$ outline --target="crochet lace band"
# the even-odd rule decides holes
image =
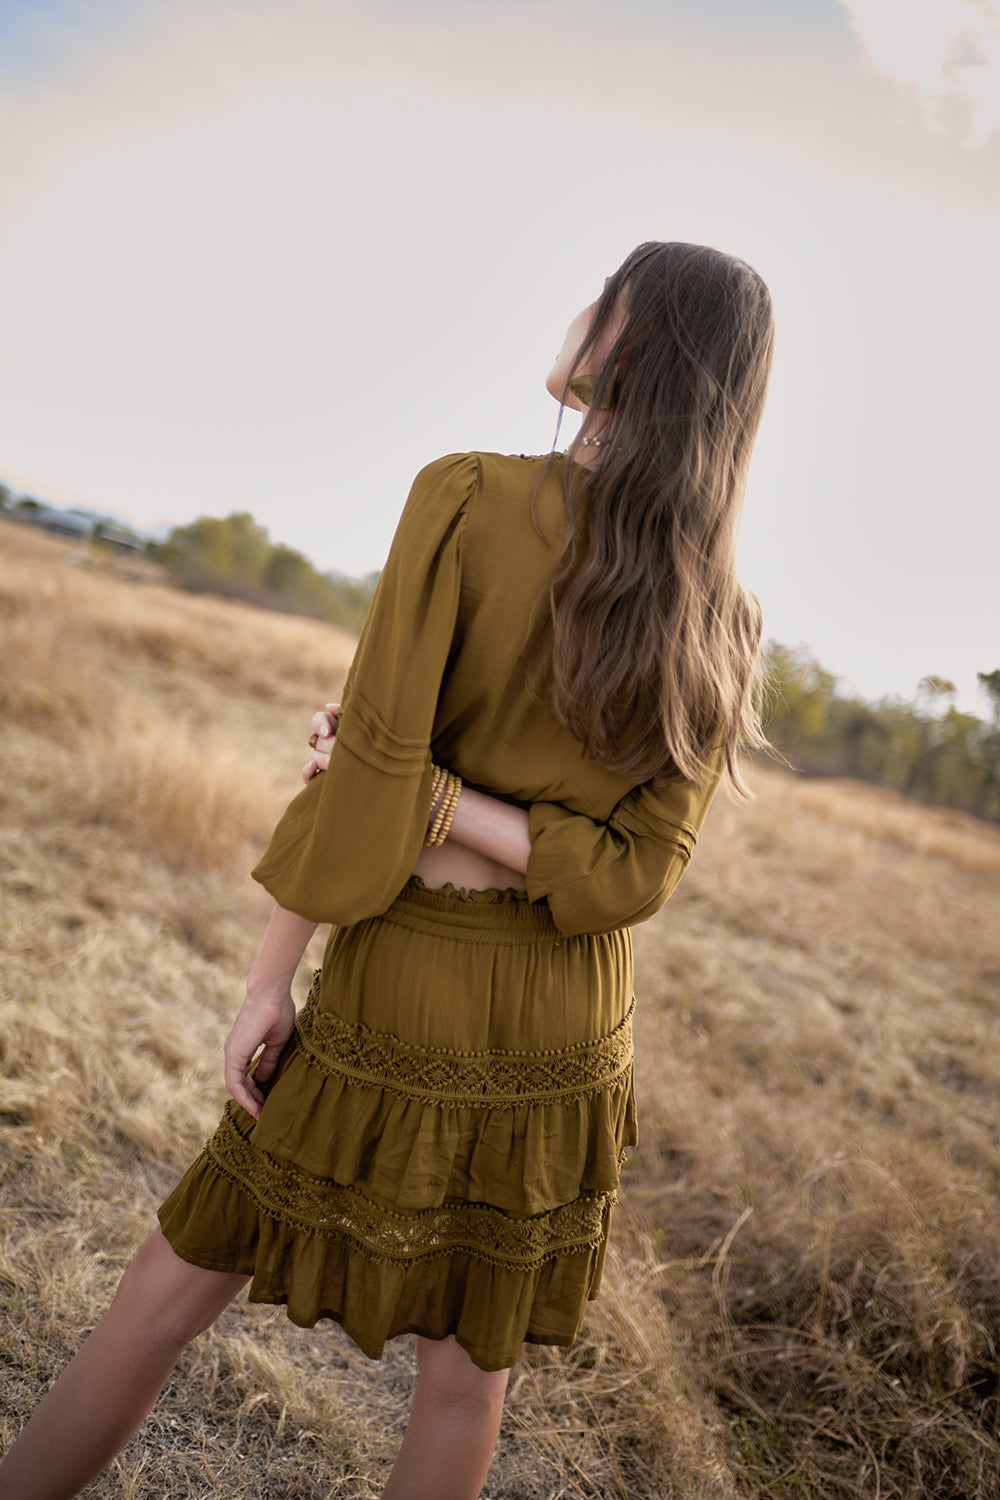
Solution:
[[[250,1196],[261,1212],[294,1230],[336,1241],[346,1238],[371,1260],[401,1265],[461,1251],[500,1267],[524,1273],[536,1270],[554,1256],[598,1248],[606,1237],[610,1214],[617,1197],[614,1191],[593,1193],[553,1210],[526,1218],[515,1218],[488,1205],[476,1203],[445,1204],[408,1215],[379,1206],[360,1191],[311,1176],[260,1151],[240,1133],[230,1108],[205,1150],[218,1170]]]
[[[430,1105],[481,1107],[487,1101],[491,1107],[568,1102],[589,1097],[627,1082],[633,1058],[632,1020],[634,1001],[623,1021],[608,1035],[565,1048],[539,1051],[498,1051],[468,1052],[412,1046],[391,1035],[348,1022],[315,1007],[316,984],[297,1018],[298,1043],[313,1065],[330,1078],[349,1079],[353,1084],[378,1089]]]

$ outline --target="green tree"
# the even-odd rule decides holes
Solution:
[[[202,517],[187,525],[173,529],[165,542],[152,548],[154,557],[178,573],[187,587],[209,589],[222,586],[223,592],[245,594],[257,586],[266,567],[271,548],[266,529],[245,512],[233,514],[223,519]]]
[[[980,745],[979,771],[982,795],[991,816],[1000,818],[1000,668],[990,672],[977,674],[980,689],[990,706],[991,721],[989,725],[984,725]]]
[[[148,554],[172,571],[182,586],[194,590],[216,592],[245,599],[264,606],[312,615],[359,632],[365,619],[378,574],[361,581],[319,572],[305,556],[284,544],[271,544],[267,531],[248,513],[235,513],[224,519],[201,517],[187,525],[174,528],[163,543],[150,543]]]
[[[934,708],[942,700],[953,700],[957,694],[957,689],[954,683],[948,679],[937,675],[931,674],[920,678],[917,693],[918,701],[922,700]]]
[[[986,673],[977,672],[977,679],[982,693],[990,704],[991,710],[991,716],[994,723],[1000,725],[1000,668]]]
[[[836,694],[837,677],[821,667],[815,657],[804,647],[790,648],[772,640],[767,643],[763,663],[763,692],[765,727],[779,750],[793,759],[822,757],[826,747],[828,722]]]
[[[766,729],[773,744],[796,768],[808,774],[848,775],[880,784],[925,801],[960,808],[985,817],[1000,818],[1000,670],[978,674],[981,689],[991,704],[991,723],[957,709],[955,683],[936,673],[921,678],[913,702],[888,697],[873,704],[839,690],[837,677],[825,670],[805,648],[789,648],[772,641],[766,648],[764,689]]]

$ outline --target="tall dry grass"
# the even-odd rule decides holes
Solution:
[[[629,1168],[602,1292],[573,1351],[530,1350],[513,1375],[501,1443],[485,1491],[494,1500],[627,1496],[631,1500],[776,1500],[780,1497],[990,1499],[1000,1493],[998,1410],[1000,1091],[999,832],[853,785],[809,784],[759,768],[752,807],[715,807],[692,869],[665,913],[636,931],[641,1145]],[[245,872],[283,799],[294,791],[305,716],[340,685],[351,645],[335,631],[79,566],[72,547],[8,525],[0,528],[0,1194],[1,1444],[8,1442],[31,1404],[100,1313],[162,1196],[212,1126],[222,1097],[217,1059],[267,907]],[[89,1494],[97,1497],[374,1497],[402,1432],[414,1373],[406,1340],[372,1365],[334,1329],[293,1330],[279,1313],[237,1305],[188,1353],[147,1426]]]

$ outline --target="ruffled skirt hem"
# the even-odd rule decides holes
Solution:
[[[251,1277],[250,1300],[286,1306],[289,1319],[304,1328],[331,1318],[371,1357],[378,1358],[387,1339],[409,1332],[436,1339],[452,1334],[481,1368],[512,1366],[525,1342],[569,1346],[599,1286],[621,1162],[636,1137],[631,1065],[630,966],[622,961],[621,936],[561,940],[545,911],[497,906],[495,944],[481,938],[493,908],[452,900],[442,921],[441,898],[409,889],[387,917],[333,934],[321,985],[315,986],[269,1089],[259,1120],[230,1102],[214,1135],[160,1210],[160,1226],[177,1254],[196,1265]],[[470,1007],[513,1002],[539,1018],[531,1048],[437,1046],[434,1028],[459,1038]],[[590,973],[600,1000],[579,992],[578,1007],[600,1023],[581,1038],[549,1020],[569,960],[574,998]],[[323,999],[347,993],[364,1014],[398,1022],[391,1030],[372,1029]],[[420,975],[432,976],[430,1020],[420,1021]],[[449,956],[461,979],[449,985]],[[463,919],[473,938],[454,931]]]
[[[307,1329],[325,1318],[337,1322],[367,1357],[380,1358],[386,1341],[406,1333],[437,1340],[451,1333],[481,1369],[498,1370],[514,1365],[525,1342],[569,1347],[577,1336],[587,1302],[599,1289],[612,1206],[611,1197],[601,1205],[601,1232],[596,1244],[554,1252],[525,1269],[503,1264],[458,1245],[417,1259],[395,1260],[373,1255],[345,1236],[336,1239],[295,1229],[264,1213],[202,1157],[160,1210],[161,1227],[176,1253],[192,1264],[251,1277],[250,1301],[285,1306],[290,1321]],[[215,1224],[227,1226],[226,1243],[213,1247],[186,1236],[185,1225],[210,1211]]]

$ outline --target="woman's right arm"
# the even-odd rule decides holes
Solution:
[[[526,890],[526,870],[530,846],[527,812],[489,795],[463,786],[446,840],[442,845],[421,848],[413,870],[429,887],[436,888],[449,884],[468,890],[501,889]]]
[[[463,786],[454,814],[448,836],[450,840],[522,874],[526,874],[531,848],[528,811],[473,788]]]
[[[566,934],[602,932],[644,920],[660,909],[684,873],[719,779],[721,762],[703,787],[683,782],[660,787],[649,785],[632,789],[602,822],[553,803],[537,803],[528,811],[463,785],[446,843],[421,850],[414,871],[431,887],[449,883],[468,889],[514,887],[526,890],[533,900],[547,899],[557,926]],[[312,723],[320,732],[311,772],[322,769],[332,745],[333,722],[320,714]]]

